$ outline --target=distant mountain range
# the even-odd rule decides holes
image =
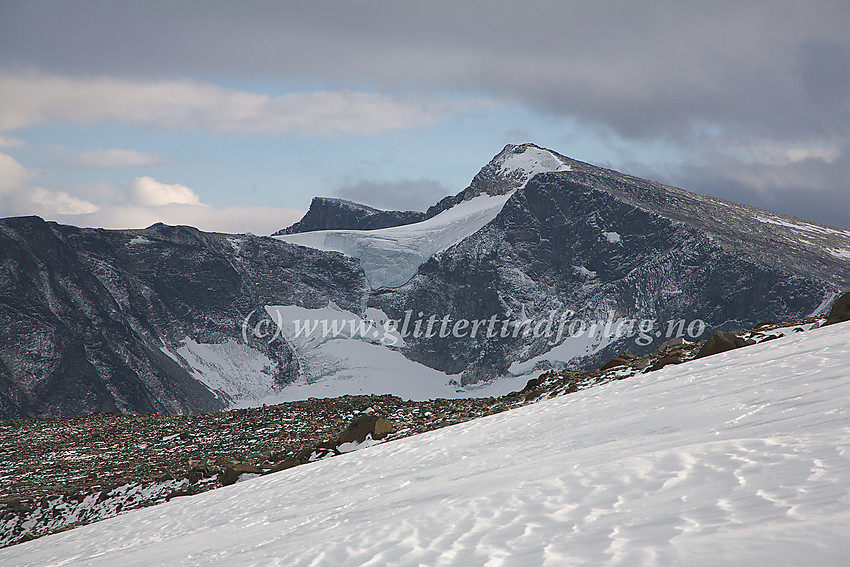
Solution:
[[[850,287],[850,232],[689,192],[576,161],[531,144],[508,146],[477,174],[468,188],[422,212],[383,211],[337,199],[316,198],[302,221],[269,237],[205,233],[192,228],[156,225],[144,230],[111,231],[63,226],[33,217],[0,219],[0,417],[80,414],[103,410],[126,412],[191,412],[347,393],[390,393],[415,398],[503,394],[550,367],[598,365],[621,350],[650,351],[671,336],[695,337],[713,330],[749,327],[764,320],[788,320],[822,312],[839,292]],[[578,329],[600,323],[580,336],[562,331],[575,324]],[[632,336],[609,336],[613,327],[632,332]]]

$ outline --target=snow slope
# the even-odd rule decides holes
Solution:
[[[327,308],[311,309],[290,305],[266,306],[268,315],[297,356],[299,375],[298,380],[277,388],[262,388],[263,374],[254,380],[259,385],[247,394],[226,388],[234,407],[250,407],[307,399],[311,397],[325,398],[349,395],[389,394],[412,400],[426,400],[438,398],[497,397],[523,388],[529,379],[537,376],[530,365],[523,366],[517,375],[462,388],[459,375],[450,375],[406,358],[398,348],[405,344],[399,332],[384,325],[389,316],[379,310],[368,308],[362,316],[340,308],[330,303]],[[214,357],[211,361],[194,362],[195,369],[218,368],[222,363]],[[203,378],[206,384],[215,384],[218,373]],[[311,333],[306,330],[305,325],[309,325]]]
[[[1,565],[505,565],[846,565],[850,513],[850,324],[838,324],[690,362],[474,421],[385,444],[121,516],[95,524],[0,550]]]
[[[416,272],[419,266],[433,255],[457,243],[479,230],[495,218],[513,193],[494,196],[482,195],[461,203],[429,219],[418,223],[376,230],[337,230],[317,231],[278,236],[274,238],[291,243],[327,251],[337,251],[359,259],[368,280],[373,289],[381,287],[398,287],[410,279]]]

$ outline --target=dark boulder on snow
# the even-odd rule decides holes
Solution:
[[[353,442],[360,443],[364,442],[368,436],[375,440],[380,440],[385,438],[388,434],[392,432],[392,424],[387,418],[377,416],[370,414],[364,414],[354,419],[350,425],[341,433],[337,441],[336,445]]]
[[[850,321],[850,292],[847,292],[838,298],[833,305],[828,316],[827,320],[823,325],[828,325],[841,322]]]
[[[621,357],[616,357],[606,362],[603,366],[602,364],[601,370],[606,370],[618,367],[628,366],[629,362],[625,359]]]
[[[222,486],[227,486],[236,483],[242,474],[263,474],[264,470],[254,465],[247,463],[233,463],[225,468],[223,472],[218,477],[219,481]]]
[[[741,338],[733,334],[722,331],[716,331],[706,342],[697,354],[695,358],[699,358],[712,355],[742,347],[752,343]]]

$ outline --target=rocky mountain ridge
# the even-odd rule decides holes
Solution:
[[[426,213],[427,220],[376,230],[320,231],[341,237],[372,239],[349,255],[266,237],[205,233],[192,228],[157,225],[143,230],[111,231],[63,226],[33,217],[0,219],[0,417],[78,415],[102,410],[129,413],[191,413],[270,401],[293,385],[316,385],[328,394],[387,393],[420,370],[449,389],[479,395],[464,388],[506,375],[524,376],[545,371],[596,367],[626,348],[643,355],[671,336],[662,333],[671,322],[693,323],[706,335],[717,329],[747,328],[762,320],[788,320],[821,313],[835,296],[850,285],[850,233],[670,187],[580,162],[531,144],[508,146],[477,174],[468,188]],[[649,343],[635,345],[633,337],[551,337],[522,332],[455,336],[410,336],[394,347],[366,338],[351,342],[270,340],[264,318],[273,306],[307,315],[329,312],[402,320],[407,312],[464,322],[498,319],[519,325],[569,313],[575,321],[654,321]],[[397,369],[388,390],[367,392],[357,386],[370,374],[368,363],[345,367],[355,352],[365,361]],[[381,288],[368,278],[376,264],[385,276],[401,266],[410,272]],[[338,349],[333,360],[311,353],[325,347]],[[370,208],[337,204],[361,218]],[[330,227],[339,221],[334,212],[325,219]],[[289,235],[310,239],[316,231]],[[423,242],[436,247],[421,255]]]
[[[275,232],[272,236],[291,234],[320,230],[339,229],[349,229],[370,230],[386,228],[419,222],[428,218],[426,213],[415,211],[387,211],[341,199],[326,197],[314,197],[307,212],[302,219],[290,226]]]

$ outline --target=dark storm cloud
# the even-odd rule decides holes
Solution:
[[[354,82],[394,88],[426,87],[467,89],[518,100],[548,111],[606,123],[627,136],[687,134],[696,125],[720,123],[729,127],[754,129],[759,135],[797,135],[802,125],[824,133],[838,130],[835,118],[847,118],[848,66],[850,7],[846,2],[800,2],[725,3],[529,2],[498,6],[491,2],[182,2],[178,3],[52,2],[5,3],[0,31],[0,61],[8,66],[23,64],[61,73],[186,76],[208,79],[273,77],[301,84],[316,82],[349,85]]]
[[[786,179],[760,160],[716,151],[717,147],[771,146],[798,153],[827,146],[845,157],[850,137],[850,2],[838,1],[703,2],[519,2],[507,4],[480,1],[438,2],[136,2],[3,2],[0,20],[0,66],[72,75],[160,78],[187,77],[217,83],[275,79],[296,88],[336,87],[399,91],[423,91],[472,93],[607,128],[629,141],[660,140],[697,156],[683,171],[707,177],[686,183],[689,188],[710,187],[715,192],[734,185],[707,181],[720,170],[741,172],[732,177],[752,194],[771,195],[782,207],[807,203],[802,192],[840,201],[848,190],[850,167],[846,159],[814,160],[783,165]],[[794,191],[786,184],[805,165],[805,184]]]
[[[447,195],[457,193],[438,181],[429,179],[408,179],[390,182],[367,180],[362,180],[347,182],[336,191],[336,196],[348,200],[386,210],[414,210],[423,211]]]
[[[850,169],[850,154],[846,152],[829,164],[814,158],[804,159],[790,163],[752,163],[739,160],[729,156],[714,155],[700,163],[688,164],[672,168],[658,168],[651,165],[634,163],[625,164],[621,169],[637,176],[656,180],[694,192],[711,195],[808,220],[813,220],[839,228],[850,229],[850,193],[847,174]]]

